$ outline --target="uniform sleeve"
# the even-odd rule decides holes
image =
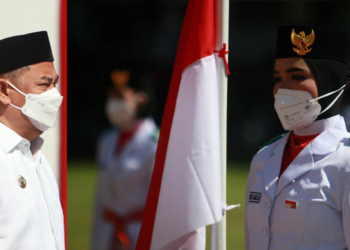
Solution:
[[[350,173],[348,173],[348,178],[347,183],[345,187],[343,201],[343,210],[342,208],[343,222],[344,232],[347,248],[348,249],[350,249]]]
[[[250,171],[248,176],[246,188],[245,201],[245,249],[249,249],[249,231],[247,223],[247,218],[248,214],[247,213],[247,209],[249,201],[249,196],[251,184],[252,174],[252,166],[253,162],[252,161]]]
[[[95,155],[96,161],[100,169],[101,167],[101,161],[104,155],[105,147],[106,147],[105,145],[106,137],[105,139],[106,135],[104,134],[98,139]]]

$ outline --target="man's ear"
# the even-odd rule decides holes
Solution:
[[[9,96],[8,95],[8,84],[4,79],[0,79],[0,103],[5,105],[9,105],[11,101],[10,100]]]

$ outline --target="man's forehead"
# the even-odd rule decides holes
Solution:
[[[41,62],[43,63],[34,64],[29,66],[30,68],[30,72],[40,78],[41,77],[48,77],[55,78],[57,77],[57,73],[53,63],[51,62]]]

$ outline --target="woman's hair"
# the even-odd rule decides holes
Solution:
[[[345,63],[340,61],[329,59],[304,58],[304,60],[312,72],[316,82],[319,97],[321,96],[339,89],[350,81],[349,66]],[[334,104],[331,108],[324,113],[318,116],[317,120],[325,119],[339,114],[340,104],[345,93],[345,91]],[[334,100],[340,92],[334,94],[319,100],[322,110],[327,108]]]

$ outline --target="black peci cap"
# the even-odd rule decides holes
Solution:
[[[348,33],[340,31],[326,29],[318,27],[313,27],[297,25],[287,25],[279,27],[278,32],[276,50],[276,58],[283,58],[298,57],[307,58],[330,59],[337,60],[346,63],[350,68],[350,36]]]
[[[8,72],[26,66],[42,62],[50,61],[54,61],[49,40],[48,35],[46,31],[42,31],[38,32],[22,35],[14,36],[0,40],[0,74]]]

